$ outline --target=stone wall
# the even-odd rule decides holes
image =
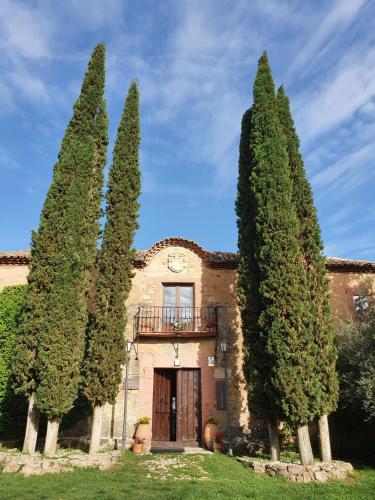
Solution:
[[[25,284],[27,283],[27,276],[30,268],[26,265],[0,265],[0,291],[7,286]]]
[[[248,464],[250,469],[259,474],[266,474],[270,476],[281,476],[285,477],[291,481],[299,483],[322,482],[335,479],[340,480],[344,480],[353,470],[352,466],[349,462],[335,461],[327,463],[322,462],[305,466],[300,464],[288,462],[272,462],[261,460],[255,460],[248,457],[239,457],[239,460]]]
[[[90,455],[83,453],[76,452],[72,453],[66,453],[59,457],[49,458],[43,456],[39,454],[32,455],[22,454],[15,452],[0,452],[0,465],[3,473],[20,473],[26,476],[35,475],[41,475],[51,473],[55,473],[72,471],[77,468],[82,468],[93,467],[102,470],[107,470],[117,463],[120,457],[120,451],[114,451],[110,452],[103,452]]]
[[[353,301],[353,295],[361,295],[364,289],[369,287],[373,289],[375,284],[375,274],[347,272],[330,272],[331,290],[331,300],[335,318],[343,318],[353,316],[355,312]]]

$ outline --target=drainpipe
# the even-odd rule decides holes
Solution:
[[[226,390],[227,410],[227,424],[228,446],[228,452],[230,456],[233,456],[232,442],[231,427],[230,420],[231,422],[230,407],[229,395],[228,384],[228,375],[227,364],[228,366],[227,357],[227,351],[224,351],[225,371],[225,386]]]

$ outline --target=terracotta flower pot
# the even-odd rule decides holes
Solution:
[[[213,452],[216,453],[222,453],[222,443],[220,442],[214,442],[213,445]]]
[[[134,454],[143,455],[144,451],[144,447],[143,443],[134,443],[132,447],[132,450]]]
[[[142,438],[144,438],[144,447],[147,451],[149,449],[151,440],[151,425],[149,424],[138,424],[135,433],[135,437]]]
[[[213,439],[215,435],[215,434],[218,430],[218,426],[217,424],[213,424],[207,423],[204,430],[204,434],[203,438],[204,442],[205,445],[208,450],[212,451],[213,447]]]

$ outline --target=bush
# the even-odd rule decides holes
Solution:
[[[375,419],[375,310],[371,309],[357,321],[343,321],[339,323],[337,337],[339,354],[338,363],[338,368],[340,380],[340,408],[347,408],[364,410],[366,420],[371,420]]]
[[[336,339],[338,348],[338,359],[337,366],[339,375],[340,395],[338,410],[331,417],[331,426],[333,453],[336,457],[346,459],[375,459],[375,428],[374,424],[375,418],[375,310],[374,301],[366,300],[366,307],[360,309],[356,308],[355,320],[343,320],[338,322]],[[363,296],[372,297],[364,292]]]
[[[143,416],[139,418],[138,421],[139,424],[149,424],[151,419],[149,419],[151,418],[147,416]]]
[[[12,360],[14,353],[16,338],[20,331],[21,319],[25,301],[26,289],[26,285],[18,285],[4,288],[0,295],[0,434],[9,438],[16,437],[14,432],[22,432],[19,425],[24,422],[26,411],[26,402],[24,397],[19,396],[15,396],[11,386],[11,370]]]

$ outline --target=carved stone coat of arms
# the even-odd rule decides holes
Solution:
[[[186,267],[186,259],[184,254],[180,253],[172,253],[168,255],[168,268],[173,272],[178,273],[183,271]]]

